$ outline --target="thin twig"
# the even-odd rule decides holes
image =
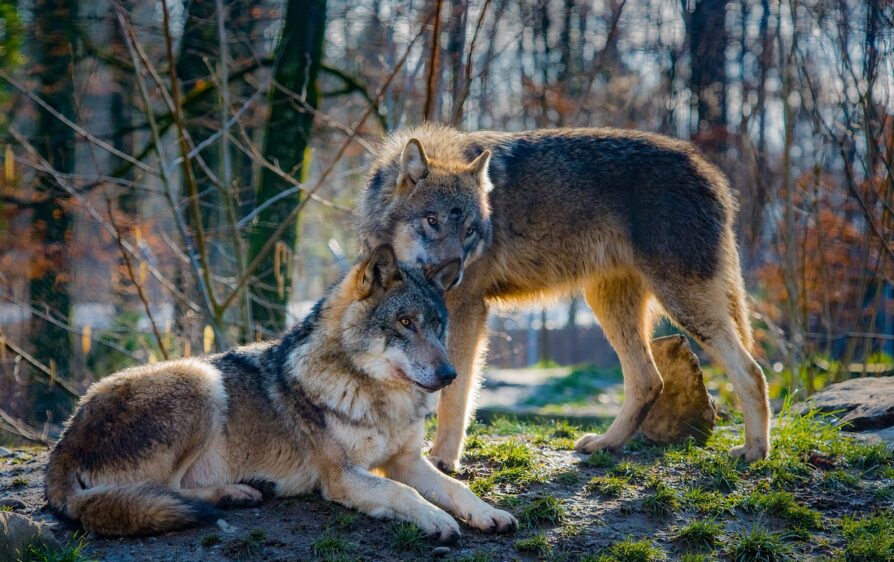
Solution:
[[[15,127],[10,126],[7,131],[39,162],[41,170],[52,175],[57,184],[74,197],[107,232],[114,235],[114,229],[103,218],[88,199],[68,182],[63,175],[50,165]],[[192,309],[199,310],[199,308],[177,290],[161,273],[155,266],[148,265],[148,269],[172,294]],[[135,248],[125,242],[125,247],[135,258],[138,254]]]
[[[614,14],[611,23],[604,47],[599,56],[596,60],[590,73],[586,84],[571,116],[569,122],[574,123],[579,116],[585,102],[588,99],[590,91],[597,75],[602,70],[610,50],[611,45],[615,38],[618,32],[618,24],[627,0],[622,0]]]
[[[173,183],[167,172],[167,160],[159,129],[151,109],[151,99],[142,73],[144,69],[152,76],[169,106],[173,110],[173,105],[160,78],[152,66],[145,52],[137,41],[133,28],[127,20],[127,13],[120,1],[115,1],[116,15],[124,33],[125,41],[134,64],[138,71],[136,75],[140,93],[144,103],[146,114],[154,140],[162,171],[161,177],[165,190],[165,197],[190,260],[190,265],[198,282],[199,291],[202,296],[206,317],[216,335],[215,342],[224,343],[225,336],[218,322],[217,308],[214,304],[206,284],[202,282],[203,278],[202,268],[197,258],[184,218],[178,210],[173,195]]]
[[[45,434],[39,433],[29,427],[19,420],[16,419],[2,409],[0,409],[0,429],[27,441],[38,443],[51,448],[55,445],[56,441],[50,438]]]
[[[370,104],[353,129],[353,133],[344,141],[327,168],[323,172],[312,189],[307,192],[307,197],[289,213],[273,233],[245,270],[232,291],[222,302],[221,307],[226,308],[236,297],[245,285],[253,276],[255,271],[274,248],[276,243],[290,226],[314,194],[323,184],[353,140],[359,130],[373,111],[375,106]],[[378,92],[375,100],[380,100],[407,59],[415,43],[423,33],[426,25],[436,13],[429,14],[417,33],[408,45],[404,53]]]
[[[489,6],[492,0],[485,0],[478,18],[470,45],[465,67],[465,75],[464,86],[460,98],[455,101],[455,107],[452,124],[458,127],[461,123],[462,109],[468,97],[472,80],[473,55],[475,50],[476,43]]]
[[[152,175],[157,175],[156,170],[142,162],[135,159],[130,155],[124,153],[91,134],[91,133],[70,120],[56,110],[50,105],[23,85],[11,77],[4,71],[0,70],[0,77],[52,115],[58,120],[70,128],[85,139],[146,172]]]
[[[44,377],[50,386],[57,384],[67,393],[77,399],[80,395],[73,383],[57,375],[54,371],[31,355],[22,348],[13,343],[7,338],[2,338],[0,341],[6,347],[34,367]]]
[[[217,304],[210,275],[211,266],[208,256],[201,211],[199,205],[198,187],[189,156],[190,148],[181,111],[178,80],[176,73],[176,61],[173,51],[173,40],[170,27],[170,17],[167,0],[162,0],[164,40],[170,75],[170,96],[173,106],[173,119],[177,130],[178,142],[182,158],[182,170],[188,193],[196,245],[201,266],[201,277],[207,288],[207,294],[216,318],[219,322],[221,311]]]
[[[155,337],[161,353],[165,360],[169,360],[169,356],[165,346],[163,337],[160,333],[149,303],[142,286],[138,279],[133,267],[129,254],[123,244],[123,238],[114,217],[114,213],[110,199],[106,198],[109,221],[114,230],[114,238],[119,248],[127,269],[129,276],[137,291],[139,297],[143,305],[153,333]]]

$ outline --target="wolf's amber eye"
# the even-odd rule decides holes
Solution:
[[[399,319],[399,323],[404,327],[408,329],[412,328],[413,324],[413,320],[408,317],[402,317],[400,318]]]
[[[434,227],[438,225],[438,218],[434,215],[428,215],[426,218],[429,225]]]
[[[474,225],[472,225],[467,228],[466,235],[470,236],[474,235],[477,231],[477,227]]]

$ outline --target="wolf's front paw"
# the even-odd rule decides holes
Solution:
[[[576,451],[583,453],[591,453],[602,450],[615,450],[620,448],[624,443],[616,443],[605,436],[594,434],[585,434],[576,441],[574,447]]]
[[[750,462],[767,458],[769,451],[767,446],[761,443],[752,444],[746,443],[745,445],[735,447],[730,450],[730,454],[735,458],[740,458],[748,462]]]
[[[453,544],[457,542],[461,535],[460,528],[456,520],[447,513],[440,509],[436,508],[431,508],[414,523],[420,528],[432,539],[442,544]]]
[[[487,534],[495,533],[500,534],[510,533],[516,530],[518,526],[517,520],[508,512],[492,508],[469,516],[469,525]]]

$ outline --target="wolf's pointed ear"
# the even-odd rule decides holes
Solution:
[[[418,181],[428,175],[430,166],[428,157],[420,141],[415,138],[411,138],[407,143],[402,152],[400,173],[398,179],[398,191],[413,189]]]
[[[470,163],[468,168],[470,173],[477,179],[480,186],[488,193],[493,187],[488,175],[490,160],[492,154],[490,150],[484,150],[477,158]]]
[[[461,270],[461,260],[458,258],[442,264],[426,273],[426,278],[439,289],[444,293],[453,286],[457,280]]]
[[[397,258],[391,245],[383,244],[373,250],[362,265],[357,286],[360,301],[367,298],[377,289],[387,289],[403,279],[399,269]]]

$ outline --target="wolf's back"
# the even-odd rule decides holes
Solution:
[[[49,507],[58,515],[71,521],[79,521],[83,527],[100,535],[113,536],[129,536],[155,534],[214,521],[219,515],[217,509],[210,503],[186,497],[175,490],[158,484],[146,483],[111,485],[103,485],[87,488],[83,487],[76,477],[74,470],[66,470],[60,466],[54,466],[52,458],[46,480],[46,493]]]

